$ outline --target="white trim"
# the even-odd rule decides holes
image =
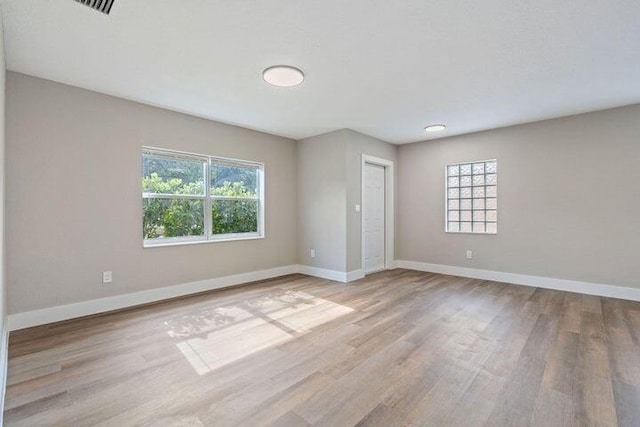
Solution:
[[[1,333],[0,342],[0,426],[3,425],[3,419],[6,389],[7,380],[8,362],[8,354],[9,332],[7,325],[7,319],[5,319]]]
[[[395,265],[395,220],[394,209],[395,205],[394,194],[394,162],[389,160],[368,155],[362,153],[361,168],[361,191],[360,198],[361,208],[360,212],[361,244],[361,270],[365,273],[365,245],[363,217],[364,207],[365,164],[367,163],[385,167],[385,269],[393,269]]]
[[[305,265],[298,265],[298,273],[334,281],[345,283],[351,282],[365,277],[364,271],[360,269],[348,272],[344,272]]]
[[[498,188],[498,184],[487,185],[485,181],[485,191],[487,186],[495,186],[496,188],[496,232],[474,232],[473,230],[468,232],[456,231],[449,231],[449,220],[448,216],[449,206],[449,198],[448,194],[449,186],[448,182],[449,178],[448,170],[450,166],[470,165],[472,170],[470,177],[473,176],[473,165],[476,163],[485,163],[485,170],[484,174],[486,179],[486,163],[491,162],[496,162],[496,177],[498,172],[497,167],[497,158],[492,159],[483,160],[454,163],[445,165],[445,177],[444,181],[445,187],[444,193],[445,197],[445,233],[450,234],[462,234],[485,235],[497,235],[497,222],[498,208],[497,204],[499,199],[497,194]],[[485,192],[485,196],[481,198],[486,203],[487,198],[494,198],[492,197],[487,197]],[[485,217],[485,229],[487,222]],[[459,172],[458,177],[462,176]],[[460,205],[458,210],[461,210]],[[464,221],[457,221],[460,223]],[[486,209],[484,209],[486,215]],[[459,184],[459,189],[461,188]]]
[[[172,149],[149,146],[142,146],[142,154],[147,154],[181,159],[204,160],[210,159],[214,161],[218,161],[221,163],[225,163],[232,166],[263,166],[265,165],[261,162],[227,157],[205,154],[194,153]]]
[[[238,285],[259,280],[263,280],[296,273],[298,273],[298,265],[291,265],[281,267],[222,277],[176,285],[92,300],[26,312],[8,315],[8,327],[10,331],[76,318],[158,301]]]
[[[396,265],[400,268],[451,275],[487,280],[527,286],[571,292],[636,301],[640,301],[640,289],[627,287],[546,277],[477,269],[447,265],[434,264],[412,261],[398,260]]]
[[[202,162],[204,183],[204,194],[197,195],[169,194],[142,192],[143,199],[189,199],[202,200],[204,204],[204,230],[202,236],[186,236],[167,238],[143,239],[143,247],[148,248],[160,246],[174,246],[178,245],[265,238],[265,185],[264,181],[265,173],[265,166],[263,162],[250,161],[206,155],[153,147],[142,146],[142,166],[146,155],[174,159],[190,160]],[[257,232],[243,233],[233,233],[221,235],[212,235],[211,224],[211,204],[213,200],[247,200],[256,201],[258,206],[257,221]],[[249,168],[255,168],[257,177],[258,193],[257,197],[232,197],[211,195],[211,173],[214,165],[222,165]],[[141,176],[144,177],[144,171],[141,169]]]
[[[357,269],[359,270],[354,270],[346,273],[346,282],[350,282],[361,279],[365,277],[365,272],[361,269]]]
[[[311,266],[303,265],[298,265],[298,273],[329,280],[347,283],[347,275],[348,273]]]
[[[363,278],[364,274],[362,270],[356,270],[349,272],[343,272],[302,265],[290,265],[275,268],[187,283],[126,294],[52,307],[9,315],[6,324],[5,342],[1,345],[7,346],[8,331],[12,331],[106,312],[169,299],[182,296],[245,284],[255,281],[269,279],[286,275],[298,273],[345,283]],[[0,356],[6,358],[6,348],[0,350]],[[4,357],[1,352],[5,351]]]
[[[239,236],[237,237],[230,237],[210,239],[199,238],[198,240],[187,240],[184,238],[176,238],[180,240],[170,240],[173,238],[153,239],[143,239],[143,248],[152,248],[161,247],[178,246],[204,244],[226,242],[242,241],[247,240],[257,240],[266,238],[262,235],[245,233],[243,234],[228,234],[224,236]]]

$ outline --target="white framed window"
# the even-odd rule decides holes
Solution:
[[[446,194],[445,231],[451,233],[497,234],[497,159],[490,160],[451,164],[446,166]]]
[[[143,146],[142,157],[143,245],[151,246],[232,240],[264,237],[264,167],[262,163],[203,155]]]

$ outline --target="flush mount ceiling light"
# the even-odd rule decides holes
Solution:
[[[425,131],[430,133],[434,132],[438,132],[443,131],[446,129],[446,126],[442,124],[433,124],[435,125],[430,125],[425,127]]]
[[[295,67],[283,65],[278,65],[267,68],[263,72],[263,79],[268,83],[275,86],[284,87],[291,87],[296,86],[302,83],[304,79],[304,73],[299,69]]]

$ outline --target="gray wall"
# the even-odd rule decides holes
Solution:
[[[399,174],[397,259],[484,269],[633,287],[640,287],[640,266],[638,251],[640,237],[640,105],[627,107],[483,132],[474,134],[400,146],[399,151]],[[498,235],[445,234],[444,229],[444,170],[447,163],[489,159],[498,159]],[[466,249],[474,250],[474,260],[465,260]]]
[[[298,260],[300,264],[342,272],[346,271],[346,171],[345,167],[346,141],[339,130],[337,131],[298,141]],[[316,249],[316,258],[310,258],[310,249]]]
[[[298,229],[299,240],[298,249],[300,264],[342,272],[354,271],[361,268],[361,213],[355,211],[355,204],[361,204],[361,161],[363,153],[396,162],[397,147],[393,145],[348,129],[343,129],[303,140],[298,143],[298,187],[299,201],[298,212],[299,216]],[[310,249],[316,249],[316,258],[310,258]]]
[[[296,145],[295,141],[151,107],[85,90],[10,72],[7,76],[7,208],[7,256],[9,313],[14,313],[217,277],[293,264],[297,263],[296,244]],[[264,162],[266,175],[266,239],[211,243],[185,246],[142,248],[142,203],[140,191],[141,148],[146,145]],[[105,270],[113,270],[114,279],[111,285],[101,285],[101,272]]]
[[[361,217],[353,207],[361,202],[361,154],[367,154],[396,162],[396,258],[424,262],[640,287],[640,268],[635,247],[640,238],[640,187],[634,179],[640,159],[640,105],[397,147],[350,130],[340,130],[298,142],[143,105],[15,73],[7,73],[6,218],[8,312],[14,313],[297,263],[343,272],[360,269]],[[143,249],[141,236],[140,147],[144,145],[260,161],[266,164],[266,239]],[[444,168],[447,163],[493,158],[499,160],[499,232],[496,236],[444,234]],[[113,270],[114,284],[101,285],[101,271]],[[463,259],[466,249],[474,250],[474,260]],[[316,258],[309,258],[310,248],[316,249]]]

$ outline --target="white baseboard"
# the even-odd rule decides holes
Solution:
[[[298,265],[298,273],[334,281],[346,283],[363,278],[365,276],[363,270],[355,270],[348,272],[344,272],[316,267],[305,265]]]
[[[305,265],[298,265],[298,273],[320,278],[336,281],[343,282],[347,282],[347,273],[338,271]]]
[[[361,279],[365,277],[365,274],[363,270],[359,269],[358,270],[354,270],[346,273],[346,282],[350,282]]]
[[[640,301],[640,289],[634,288],[587,282],[511,273],[477,269],[446,265],[434,264],[412,261],[398,260],[396,265],[400,268],[458,276],[480,279],[541,288],[565,291],[578,293],[636,301]]]
[[[8,359],[8,345],[9,337],[8,322],[6,318],[5,318],[3,323],[0,340],[0,426],[3,426],[3,418],[6,388],[7,381]]]
[[[8,315],[8,330],[11,331],[70,319],[129,307],[202,292],[233,286],[259,280],[263,280],[296,273],[299,271],[297,264],[281,267],[193,282],[178,285],[159,288],[133,293],[103,298],[37,310]]]
[[[365,277],[363,270],[344,272],[303,265],[290,265],[275,268],[154,289],[42,309],[9,315],[7,325],[9,331],[21,329],[129,307],[163,300],[237,285],[259,280],[263,280],[295,273],[300,273],[312,276],[347,283]],[[393,267],[403,268],[503,282],[529,286],[640,301],[640,289],[551,278],[435,264],[398,260]]]
[[[364,274],[362,270],[356,270],[349,272],[343,272],[302,265],[290,265],[281,267],[193,282],[132,293],[97,299],[9,315],[7,323],[8,331],[12,331],[26,328],[115,310],[168,299],[242,284],[255,281],[268,279],[295,273],[300,273],[336,281],[347,282],[363,278]]]

